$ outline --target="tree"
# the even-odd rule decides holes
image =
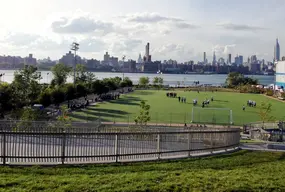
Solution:
[[[261,102],[261,106],[260,108],[259,115],[263,123],[266,121],[271,121],[275,120],[274,116],[271,115],[272,108],[272,104],[268,102]]]
[[[85,84],[80,83],[76,85],[76,96],[79,97],[86,97],[86,96],[88,92],[87,88],[83,85]]]
[[[148,87],[147,86],[149,83],[149,78],[147,77],[140,77],[139,81],[139,85],[144,87]]]
[[[158,87],[157,86],[159,82],[159,77],[154,77],[153,82],[154,87]]]
[[[106,86],[102,81],[98,80],[97,80],[93,82],[91,88],[92,86],[92,93],[100,95],[108,92],[108,87],[106,87]]]
[[[51,99],[52,103],[56,105],[57,107],[58,105],[59,107],[60,103],[64,102],[65,98],[65,95],[64,90],[63,90],[60,88],[56,88],[52,90],[51,93]]]
[[[76,89],[73,84],[66,84],[64,88],[65,95],[65,99],[68,100],[68,101],[76,98]]]
[[[164,78],[160,77],[158,79],[158,85],[160,89],[163,85],[164,80],[162,79]]]
[[[68,77],[70,73],[72,68],[67,66],[63,64],[58,64],[54,65],[51,69],[54,79],[53,79],[51,84],[56,85],[64,85],[62,84],[66,83],[67,77]]]
[[[51,91],[48,87],[47,89],[43,90],[39,96],[39,100],[38,98],[39,103],[43,105],[45,107],[47,107],[52,103],[51,98]]]
[[[248,77],[244,77],[244,75],[240,73],[236,72],[232,72],[228,74],[226,81],[226,85],[230,88],[232,88],[243,85],[257,85],[258,83],[259,82],[255,79],[250,78]]]
[[[119,87],[120,81],[119,83],[118,79],[114,78],[105,78],[103,79],[103,83],[104,83],[107,88],[108,86],[109,91],[115,90]]]
[[[123,81],[120,82],[120,87],[123,87],[121,88],[126,87],[132,87],[133,86],[133,82],[127,77],[125,77]]]
[[[21,105],[19,107],[22,105],[25,105],[33,103],[38,97],[39,93],[40,95],[41,88],[40,84],[37,82],[41,79],[41,75],[37,72],[37,68],[33,66],[29,66],[25,65],[24,68],[14,73],[14,79],[11,85],[13,90],[14,95],[13,97],[15,101],[14,102]]]
[[[12,109],[13,105],[13,100],[12,102],[13,95],[11,87],[8,83],[0,83],[0,114],[4,112],[5,111],[10,111]]]
[[[146,102],[145,101],[141,101],[140,106],[140,110],[139,115],[134,119],[136,120],[134,120],[136,124],[142,125],[146,125],[149,120],[150,122],[150,116],[149,112],[150,108],[150,105],[146,104]]]

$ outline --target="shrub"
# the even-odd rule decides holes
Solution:
[[[266,91],[266,95],[269,96],[273,96],[274,95],[274,91],[271,89],[267,89]]]
[[[60,88],[55,88],[55,89],[51,91],[51,99],[52,103],[58,106],[59,104],[65,101],[65,92]]]
[[[52,102],[51,97],[51,90],[47,88],[46,90],[45,88],[44,92],[43,90],[39,96],[39,100],[38,98],[39,103],[43,105],[44,107],[48,107]]]

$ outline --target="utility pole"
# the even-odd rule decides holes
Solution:
[[[73,42],[71,46],[71,50],[74,51],[74,63],[73,68],[74,72],[73,70],[74,85],[75,87],[76,79],[75,75],[76,67],[76,53],[79,49],[79,44],[75,42]]]
[[[123,71],[124,69],[124,63],[126,56],[124,54],[122,58],[123,62]],[[122,79],[124,82],[124,71],[123,74],[123,79]]]

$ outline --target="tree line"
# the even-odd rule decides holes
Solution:
[[[76,64],[75,75],[75,83],[67,83],[67,79],[72,73],[72,68],[62,64],[56,64],[51,70],[53,77],[50,84],[40,84],[41,76],[36,67],[28,65],[14,73],[14,79],[11,84],[5,83],[0,83],[0,114],[15,109],[20,109],[26,106],[31,106],[35,104],[41,104],[46,107],[52,104],[58,105],[65,101],[87,96],[89,94],[95,94],[99,95],[107,93],[110,91],[120,88],[133,86],[133,82],[127,77],[123,79],[119,77],[109,78],[105,78],[101,80],[98,80],[93,73],[87,71],[84,65],[80,64]]]

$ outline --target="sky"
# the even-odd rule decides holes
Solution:
[[[2,0],[0,16],[0,55],[26,56],[32,52],[37,59],[50,57],[56,60],[69,51],[71,43],[75,41],[80,44],[79,51],[80,56],[88,59],[92,58],[102,60],[104,54],[107,50],[110,55],[122,58],[123,54],[128,59],[137,60],[140,53],[144,56],[145,46],[149,41],[152,60],[165,60],[174,59],[180,62],[193,60],[198,61],[203,61],[203,52],[206,52],[208,61],[212,60],[213,50],[218,58],[223,57],[230,53],[234,56],[238,54],[246,57],[257,54],[258,59],[272,60],[277,37],[281,48],[281,56],[285,56],[285,30],[285,0],[279,0],[183,0],[79,0]]]

